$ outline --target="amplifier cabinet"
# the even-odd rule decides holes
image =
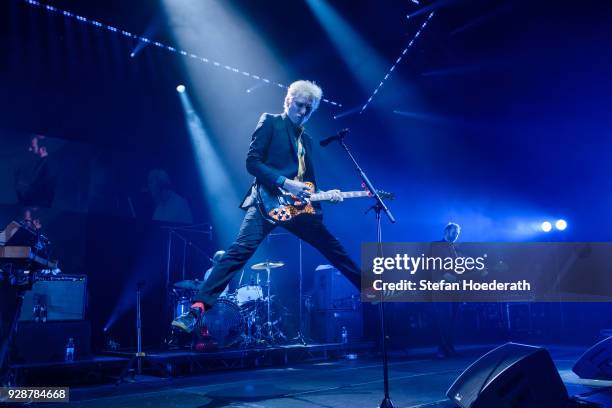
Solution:
[[[73,275],[59,274],[61,275],[40,276],[34,284],[31,290],[26,292],[21,311],[20,321],[34,321],[38,310],[42,305],[46,310],[46,321],[55,321],[83,320],[85,316],[86,296],[86,288],[87,280],[86,275]]]

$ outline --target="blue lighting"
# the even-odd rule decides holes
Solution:
[[[385,82],[389,77],[391,72],[393,72],[404,56],[407,52],[409,48],[413,45],[415,39],[418,38],[422,31],[427,25],[434,14],[433,10],[416,33],[413,38],[409,43],[407,47],[405,48],[379,84],[374,90],[372,94],[368,99],[366,103],[362,107],[360,113],[363,113]]]
[[[181,84],[176,87],[177,92],[182,93],[184,93],[186,89],[184,85]]]
[[[561,219],[560,219],[556,221],[555,226],[557,230],[562,231],[566,229],[567,227],[567,223],[565,220]]]
[[[246,76],[266,83],[275,85],[280,88],[287,89],[286,85],[266,79],[243,70],[219,63],[186,51],[177,49],[174,47],[166,45],[160,42],[154,42],[144,37],[140,37],[128,31],[119,29],[109,25],[107,25],[95,20],[89,20],[85,17],[77,15],[65,10],[62,10],[50,5],[42,4],[35,0],[22,0],[27,4],[37,7],[42,6],[49,12],[56,12],[61,13],[64,17],[74,18],[79,21],[90,24],[96,27],[105,28],[110,31],[121,33],[124,37],[136,38],[145,43],[151,43],[160,48],[172,52],[176,52],[184,56],[200,60],[205,63],[220,67],[232,72]],[[323,98],[322,101],[331,105],[341,107],[342,104]],[[129,55],[133,57],[138,53],[136,51]]]
[[[550,232],[552,229],[552,224],[550,222],[546,221],[544,222],[542,222],[541,227],[542,231],[546,232]]]

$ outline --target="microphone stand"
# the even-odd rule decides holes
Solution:
[[[352,162],[364,185],[369,191],[376,202],[370,209],[374,210],[376,218],[378,251],[378,255],[382,257],[382,239],[381,216],[381,212],[384,212],[389,220],[393,223],[397,222],[388,208],[381,198],[371,182],[359,165],[344,141],[344,138],[348,131],[338,133],[337,140],[349,157]],[[389,392],[388,360],[387,347],[387,336],[385,322],[384,305],[382,291],[379,306],[381,326],[382,344],[383,364],[384,398],[380,404],[380,408],[394,408],[394,404],[390,397]]]

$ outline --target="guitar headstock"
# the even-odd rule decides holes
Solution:
[[[393,200],[395,197],[394,193],[390,192],[387,192],[383,190],[377,190],[378,194],[379,195],[381,199],[389,200]],[[366,184],[362,183],[362,188],[367,192],[370,197],[373,196],[373,195],[365,185]]]

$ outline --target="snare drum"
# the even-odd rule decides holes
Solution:
[[[247,305],[248,303],[257,301],[263,299],[263,291],[261,286],[257,285],[246,285],[237,289],[235,293],[236,295],[236,300],[237,304],[241,307]]]

